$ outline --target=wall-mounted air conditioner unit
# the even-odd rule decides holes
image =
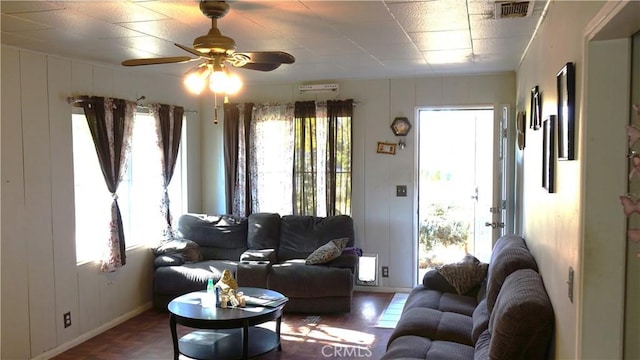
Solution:
[[[332,91],[336,92],[340,89],[338,84],[311,84],[309,85],[300,85],[299,88],[300,93],[306,92],[325,91]]]

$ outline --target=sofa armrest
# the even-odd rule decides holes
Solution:
[[[165,254],[157,256],[154,260],[154,269],[167,266],[176,266],[183,265],[185,262],[183,258],[179,254],[173,253],[174,254]]]
[[[346,268],[351,270],[351,272],[355,274],[358,262],[358,256],[352,253],[342,253],[339,257],[323,265],[332,267],[341,268]]]
[[[240,259],[241,262],[246,261],[254,261],[274,263],[278,260],[277,259],[275,249],[261,249],[257,250],[249,249],[241,254]]]

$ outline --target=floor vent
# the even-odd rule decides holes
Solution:
[[[524,17],[530,15],[533,9],[533,5],[531,1],[518,2],[506,1],[499,1],[495,3],[495,19],[507,18],[511,18]]]

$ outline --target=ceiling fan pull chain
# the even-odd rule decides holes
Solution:
[[[216,124],[218,124],[218,114],[217,97],[217,93],[214,92],[214,119],[213,123]]]

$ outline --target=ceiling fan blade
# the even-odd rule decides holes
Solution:
[[[174,43],[174,45],[196,56],[203,56],[207,54],[202,53],[197,50],[177,43]]]
[[[271,71],[280,67],[280,64],[266,63],[248,63],[243,66],[238,66],[238,68],[254,70],[265,71]]]
[[[247,56],[251,59],[249,63],[277,64],[291,64],[295,62],[295,57],[285,52],[279,51],[265,51],[261,52],[244,52],[240,53]]]
[[[153,65],[157,64],[178,63],[183,62],[187,62],[192,60],[196,60],[196,58],[192,58],[185,56],[179,56],[177,57],[150,58],[134,59],[126,60],[122,62],[122,65],[127,66]]]

